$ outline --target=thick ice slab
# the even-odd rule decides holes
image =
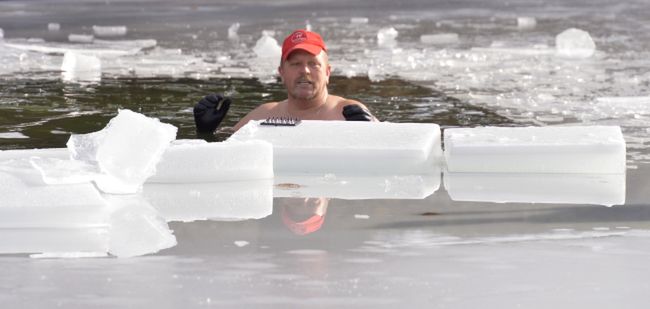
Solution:
[[[260,121],[252,121],[231,136],[230,140],[245,141],[258,139],[270,142],[274,149],[274,170],[276,175],[291,173],[309,174],[366,175],[383,175],[428,174],[435,173],[436,166],[440,163],[442,155],[439,125],[433,124],[371,122],[321,121],[303,121],[294,127],[268,126],[260,125]]]
[[[231,141],[215,143],[180,143],[173,145],[166,150],[161,160],[156,167],[156,174],[149,178],[146,182],[155,183],[189,183],[216,182],[273,178],[273,148],[270,143],[263,141],[250,141],[244,142]]]
[[[270,178],[261,180],[212,183],[182,184],[144,184],[142,195],[151,205],[159,211],[160,215],[168,221],[177,221],[188,222],[200,220],[235,220],[260,219],[268,216],[272,213],[273,205],[273,182]]]
[[[626,173],[626,152],[625,143],[619,126],[583,126],[581,127],[490,127],[446,129],[444,133],[445,145],[445,158],[449,172],[482,172],[505,173],[600,173],[611,174]]]
[[[80,228],[54,228],[32,227],[20,227],[18,228],[0,228],[0,254],[35,253],[47,253],[51,256],[71,256],[72,252],[78,255],[92,253],[95,255],[106,254],[108,241],[108,227]]]
[[[488,202],[504,203],[508,202],[525,203],[589,204],[610,206],[624,204],[626,195],[626,174],[534,174],[512,173],[444,173],[444,185],[452,200],[457,201]]]

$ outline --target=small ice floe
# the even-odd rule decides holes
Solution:
[[[388,28],[383,28],[378,31],[377,36],[377,43],[379,47],[386,48],[393,48],[397,46],[397,42],[396,39],[398,36],[398,32],[395,28],[391,27],[386,27]]]
[[[48,26],[48,31],[55,32],[59,31],[60,29],[60,24],[58,23],[49,23]]]
[[[556,55],[567,58],[587,58],[592,56],[596,50],[596,46],[590,34],[586,31],[574,28],[571,28],[564,31],[556,36]]]
[[[61,67],[63,81],[70,82],[99,82],[101,79],[101,60],[96,56],[83,54],[71,51],[65,53]]]
[[[421,43],[428,44],[452,44],[457,43],[459,42],[459,38],[458,34],[454,33],[442,33],[438,34],[429,34],[421,35],[420,38]]]
[[[4,37],[4,32],[2,28],[0,28],[0,39],[3,39]]]
[[[234,244],[238,247],[243,247],[249,245],[249,242],[248,241],[240,240],[236,240],[238,241],[234,241]]]
[[[69,34],[68,36],[68,40],[69,42],[84,43],[92,43],[94,39],[94,36],[92,35],[78,34]]]
[[[228,29],[228,39],[234,41],[239,39],[238,32],[240,27],[240,23],[233,23]]]
[[[2,132],[4,133],[0,133],[0,139],[28,139],[29,137],[20,132]]]
[[[356,219],[369,219],[370,217],[369,215],[363,214],[355,214],[354,217]]]
[[[350,23],[353,24],[367,24],[369,21],[370,20],[366,17],[353,17],[350,19]]]
[[[96,36],[113,37],[118,36],[122,36],[126,35],[128,30],[126,26],[100,26],[94,25],[93,27],[93,31]]]
[[[537,23],[536,19],[533,17],[517,17],[517,25],[518,29],[523,30],[530,30],[535,28]]]

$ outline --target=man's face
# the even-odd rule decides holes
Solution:
[[[330,67],[328,62],[327,55],[323,52],[315,56],[305,51],[297,50],[290,54],[288,58],[281,65],[279,69],[279,73],[288,92],[289,97],[293,99],[306,100],[311,100],[321,95],[325,92],[329,82],[330,72]]]

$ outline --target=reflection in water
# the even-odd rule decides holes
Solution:
[[[276,205],[280,210],[280,216],[284,225],[293,233],[299,235],[304,235],[312,233],[320,229],[324,222],[330,198],[321,197],[319,198],[282,198],[276,199]]]
[[[500,203],[508,202],[531,203],[550,203],[611,205],[621,205],[625,203],[626,180],[626,174],[527,174],[505,173],[453,173],[445,172],[444,177],[445,187],[451,198],[456,201],[493,202]]]

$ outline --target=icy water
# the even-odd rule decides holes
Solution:
[[[245,189],[233,187],[221,200],[228,218],[203,220],[203,214],[190,211],[169,223],[178,244],[154,254],[127,259],[111,258],[51,259],[34,253],[62,248],[92,248],[105,232],[85,229],[17,227],[6,221],[0,231],[0,304],[24,308],[205,307],[248,308],[255,307],[378,308],[413,307],[450,308],[501,307],[645,308],[647,303],[650,245],[648,138],[650,123],[649,1],[565,1],[334,1],[325,4],[306,1],[141,2],[125,1],[0,1],[0,25],[5,39],[0,41],[0,150],[63,147],[70,134],[100,130],[119,108],[127,108],[178,126],[178,138],[195,138],[190,107],[207,92],[225,92],[236,100],[223,127],[212,140],[224,140],[229,134],[227,128],[260,102],[283,99],[283,89],[274,76],[276,63],[255,53],[254,45],[266,29],[278,40],[294,29],[309,25],[327,39],[334,72],[330,92],[365,102],[382,121],[439,123],[441,127],[605,124],[622,126],[628,147],[628,174],[616,176],[525,175],[515,179],[497,175],[444,175],[439,179],[389,177],[355,180],[324,175],[299,188],[300,180],[284,179],[258,186],[261,198],[249,200]],[[163,213],[166,205],[204,206],[198,196],[219,196],[224,183],[170,189],[146,187],[144,192]],[[99,80],[66,81],[60,73],[64,50],[92,50],[103,63]],[[590,58],[568,59],[554,55],[555,36],[571,26],[590,32],[597,52]],[[93,34],[93,25],[126,25],[129,31],[124,36],[101,38],[120,42],[69,43],[68,34]],[[324,218],[320,228],[305,235],[294,232],[282,217],[291,209],[304,217],[316,212]],[[398,31],[396,46],[378,46],[377,31],[391,26]],[[420,41],[421,34],[457,33],[459,39],[435,44]],[[535,17],[535,27],[518,26],[517,17]],[[259,219],[236,220],[254,207],[261,214]],[[240,22],[236,38],[228,38],[228,27]],[[60,23],[60,30],[48,30],[48,23]],[[26,223],[31,217],[9,212]],[[308,195],[308,211],[299,212]],[[147,236],[132,232],[134,241]]]

